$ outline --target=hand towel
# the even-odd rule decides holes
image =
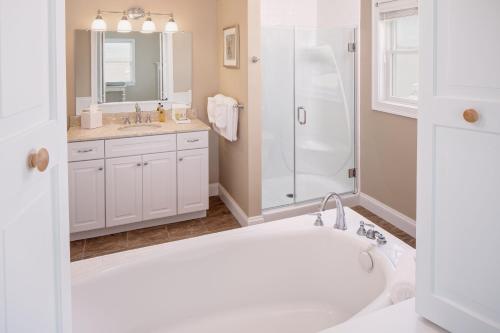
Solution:
[[[213,97],[208,97],[207,111],[209,122],[212,124],[214,124],[216,119],[216,99]]]

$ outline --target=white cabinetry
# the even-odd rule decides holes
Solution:
[[[178,153],[178,171],[177,175],[178,189],[178,210],[179,214],[189,213],[208,209],[208,199],[209,195],[208,190],[208,149],[200,149],[180,151]]]
[[[138,222],[142,220],[142,196],[143,192],[142,179],[143,179],[142,160],[142,156],[133,156],[110,159],[106,160],[106,226],[110,227]]]
[[[105,228],[105,189],[104,166],[104,160],[100,160],[73,162],[69,164],[68,170],[69,178],[69,200],[70,228],[71,232],[78,232],[101,228]]]
[[[70,162],[70,173],[69,181],[70,195],[70,220],[72,233],[94,230],[104,230],[117,231],[116,227],[128,225],[139,226],[139,222],[175,217],[177,222],[183,218],[176,215],[202,212],[208,209],[208,131],[106,140],[69,143]]]
[[[167,217],[177,215],[177,205],[176,160],[176,152],[163,153],[147,155],[143,155],[143,220],[149,220]]]

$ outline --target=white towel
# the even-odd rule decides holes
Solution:
[[[207,111],[210,123],[212,124],[214,131],[229,141],[233,142],[237,140],[237,135],[239,110],[235,106],[239,104],[235,99],[219,94],[214,97],[209,97],[207,107]]]
[[[404,255],[399,259],[390,292],[390,297],[393,304],[396,304],[415,297],[416,266],[415,257],[413,253]]]
[[[208,117],[210,123],[213,124],[215,123],[216,102],[216,99],[213,97],[208,97],[207,111]]]

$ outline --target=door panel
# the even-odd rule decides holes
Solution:
[[[0,1],[0,154],[4,163],[0,163],[0,207],[2,214],[0,221],[0,332],[67,332],[71,331],[70,322],[69,228],[67,186],[66,94],[64,0],[21,0],[21,1]],[[49,152],[49,162],[46,170],[40,165],[40,171],[27,163],[29,155],[37,152],[43,147]],[[22,12],[22,19],[12,13]]]
[[[105,226],[105,187],[104,160],[89,161],[69,163],[69,204],[71,232],[78,232],[104,228]]]
[[[208,209],[208,199],[209,195],[208,190],[208,149],[199,149],[195,150],[181,151],[177,152],[178,158],[178,213],[182,214],[201,211]]]
[[[321,198],[328,192],[351,193],[355,191],[355,179],[349,177],[349,169],[354,168],[355,162],[355,144],[354,140],[355,120],[355,53],[348,53],[348,44],[355,41],[355,29],[296,29],[295,40],[295,176],[295,201],[300,202]]]
[[[143,156],[144,165],[143,174],[143,220],[148,220],[177,215],[177,163],[176,152],[171,153],[163,153]]]
[[[497,252],[496,246],[500,225],[497,221],[500,213],[497,190],[500,185],[500,154],[500,66],[498,62],[500,47],[491,40],[500,34],[500,22],[497,18],[500,8],[500,2],[489,0],[470,1],[460,0],[424,0],[420,2],[421,30],[421,92],[419,104],[418,139],[418,172],[417,239],[418,245],[417,268],[417,312],[452,332],[498,332],[500,327],[498,287],[496,281],[500,280],[500,262],[486,254]],[[468,123],[463,116],[464,110],[472,108],[478,111],[479,121]]]
[[[110,227],[142,221],[142,202],[143,164],[141,156],[126,157],[106,160],[106,226]]]

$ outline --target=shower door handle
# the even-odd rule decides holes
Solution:
[[[307,122],[307,111],[304,106],[299,106],[297,110],[297,119],[299,124],[301,125],[305,125]],[[301,116],[302,115],[304,116]]]

